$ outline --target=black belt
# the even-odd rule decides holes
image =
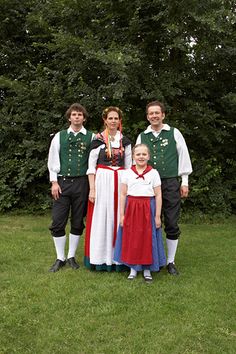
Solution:
[[[68,180],[72,180],[77,179],[82,177],[86,177],[84,176],[58,176],[58,179]]]

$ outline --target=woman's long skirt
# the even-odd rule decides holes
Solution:
[[[94,204],[90,202],[88,204],[88,208],[86,222],[85,247],[85,252],[84,263],[87,268],[93,270],[103,270],[110,271],[115,270],[120,271],[127,267],[122,266],[114,261],[114,248],[119,222],[119,205],[120,185],[120,181],[122,170],[121,168],[112,169],[111,167],[101,166],[97,170],[95,180],[96,196]]]

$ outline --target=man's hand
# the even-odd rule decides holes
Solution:
[[[187,198],[189,193],[189,189],[188,186],[184,186],[182,185],[180,189],[181,198]]]
[[[57,181],[53,182],[52,181],[51,192],[52,196],[54,200],[58,200],[60,196],[61,192],[61,189]]]

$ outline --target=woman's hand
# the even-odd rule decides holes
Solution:
[[[93,203],[95,202],[95,189],[90,189],[89,196],[89,201]]]

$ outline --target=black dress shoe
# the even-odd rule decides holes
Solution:
[[[74,257],[70,257],[72,258],[67,259],[67,262],[69,266],[73,269],[78,269],[80,267],[78,263],[76,261]]]
[[[169,274],[174,275],[178,275],[179,273],[174,263],[169,263],[167,266],[167,270]]]
[[[49,270],[51,272],[56,272],[61,268],[66,265],[66,261],[64,261],[57,259],[56,261]]]

